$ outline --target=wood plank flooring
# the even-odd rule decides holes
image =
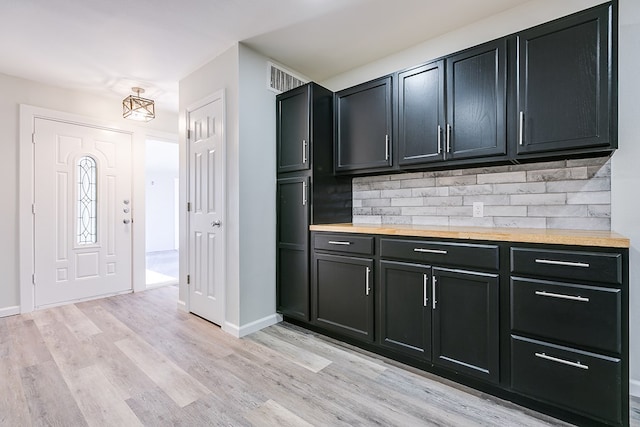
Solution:
[[[309,332],[286,323],[276,325],[238,340],[196,316],[176,311],[177,287],[170,286],[132,294],[79,303],[0,319],[0,426],[344,426],[561,426],[566,424],[546,416]],[[640,402],[632,399],[632,425],[640,427]]]

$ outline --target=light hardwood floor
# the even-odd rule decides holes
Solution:
[[[285,323],[276,325],[241,339],[235,339],[203,319],[176,310],[177,287],[165,287],[139,293],[74,304],[0,319],[0,425],[5,426],[172,426],[176,425],[193,426],[225,425],[232,426],[326,426],[352,425],[409,426],[537,426],[566,425],[559,421],[326,338]],[[640,405],[634,400],[632,411],[633,425],[640,425]]]

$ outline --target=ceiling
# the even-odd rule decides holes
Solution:
[[[316,81],[321,81],[459,27],[521,4],[529,0],[201,0],[0,0],[0,72],[57,86],[88,91],[121,99],[129,94],[132,85],[146,88],[144,96],[155,99],[159,109],[178,111],[178,81],[240,41],[280,63]]]

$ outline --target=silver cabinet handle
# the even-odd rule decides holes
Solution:
[[[544,353],[535,353],[535,356],[546,360],[552,361],[570,366],[582,369],[588,370],[590,366],[582,364],[579,362],[574,362],[547,355]]]
[[[442,127],[439,125],[438,124],[437,131],[437,154],[441,154],[441,142]]]
[[[352,244],[351,242],[347,241],[328,241],[329,244],[336,245],[341,245],[348,246]]]
[[[389,143],[389,134],[385,135],[385,160],[389,160],[389,154],[390,150]]]
[[[305,164],[306,164],[307,160],[307,144],[306,140],[303,140],[302,143],[302,163]]]
[[[555,260],[539,259],[535,259],[536,263],[553,265],[566,266],[574,267],[589,268],[591,264],[579,262],[575,262],[559,261]]]
[[[306,206],[307,202],[307,183],[305,182],[303,182],[302,189],[302,205],[305,206]]]
[[[221,223],[222,224],[220,220],[215,220],[217,221],[213,221],[211,224],[212,227],[221,227]]]
[[[425,272],[425,274],[423,274],[423,300],[424,298],[423,305],[425,307],[427,307],[428,301],[427,291],[428,281],[428,276]]]
[[[420,248],[414,248],[414,252],[422,253],[426,253],[441,254],[446,255],[448,252],[445,250],[428,249]]]
[[[560,294],[543,291],[535,291],[535,295],[554,298],[563,299],[582,302],[589,302],[590,300],[588,297],[576,296]]]
[[[368,267],[366,267],[366,279],[365,283],[366,289],[366,295],[368,296],[370,292],[369,278],[370,274],[370,268]]]
[[[132,221],[128,219],[127,219],[123,219],[123,223],[126,224],[128,224]]]
[[[518,138],[519,142],[519,145],[523,145],[524,141],[524,111],[520,111],[519,114],[519,134]]]
[[[435,310],[436,308],[437,301],[436,300],[436,288],[437,280],[434,274],[432,277],[432,309]]]
[[[448,154],[451,150],[451,145],[450,145],[452,126],[449,124],[447,124],[446,127],[446,152],[448,152]]]

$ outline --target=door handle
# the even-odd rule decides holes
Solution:
[[[126,224],[128,224],[132,221],[129,219],[123,219],[123,223]]]
[[[213,221],[211,224],[212,227],[221,227],[222,224],[220,220],[216,220],[217,221]]]

